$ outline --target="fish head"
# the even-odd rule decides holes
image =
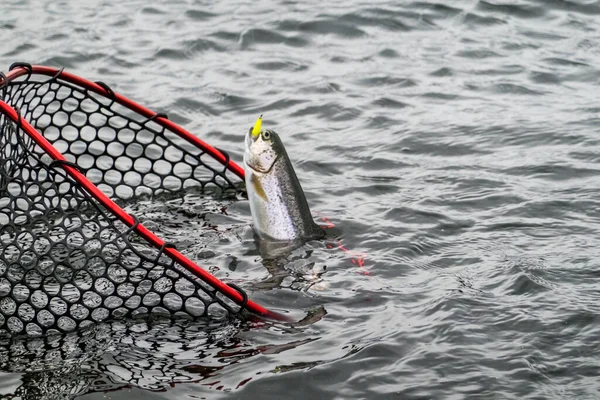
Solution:
[[[272,130],[264,130],[260,129],[257,133],[256,127],[250,129],[246,137],[245,143],[246,145],[244,159],[247,166],[260,173],[268,173],[281,155],[286,153],[278,134]]]

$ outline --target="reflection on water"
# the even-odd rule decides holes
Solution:
[[[253,346],[238,336],[240,331],[251,329],[251,325],[243,325],[238,320],[216,324],[196,322],[118,322],[98,325],[89,329],[67,335],[41,338],[5,340],[1,345],[0,356],[1,381],[5,398],[38,399],[42,398],[67,399],[94,391],[107,392],[125,388],[139,388],[155,391],[161,391],[176,384],[194,382],[221,390],[227,388],[220,380],[220,371],[227,367],[259,354],[277,354],[315,340],[311,338],[280,344]],[[241,378],[235,386],[240,387],[253,378],[253,373]]]
[[[107,82],[114,89],[155,110],[241,161],[244,134],[262,112],[265,126],[285,134],[286,148],[313,211],[336,223],[331,242],[310,243],[277,260],[264,260],[254,239],[248,203],[242,198],[219,205],[190,193],[178,198],[152,198],[128,205],[147,226],[220,278],[240,285],[257,302],[302,319],[313,309],[306,325],[293,327],[244,325],[237,321],[207,329],[192,324],[106,334],[113,339],[84,348],[58,368],[51,355],[6,362],[2,393],[61,385],[82,393],[82,387],[137,385],[147,389],[111,391],[111,398],[150,398],[160,386],[164,398],[290,399],[489,398],[597,398],[600,296],[597,283],[600,254],[600,159],[598,87],[600,82],[600,4],[590,0],[550,0],[362,1],[333,2],[272,0],[213,2],[182,0],[161,4],[133,0],[114,2],[7,0],[0,7],[0,70],[17,61],[54,65],[91,79]],[[199,383],[171,387],[167,382],[174,377]],[[4,354],[26,353],[22,344]],[[22,373],[25,364],[36,368]]]

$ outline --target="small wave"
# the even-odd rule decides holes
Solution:
[[[190,18],[197,21],[204,21],[208,20],[217,16],[217,14],[209,12],[202,10],[192,9],[194,10],[186,10],[185,15]]]
[[[242,49],[248,48],[254,44],[269,44],[286,43],[287,37],[273,30],[270,30],[258,28],[252,28],[243,32],[240,37],[241,47]]]
[[[463,50],[459,51],[456,55],[460,57],[476,59],[484,59],[497,57],[501,57],[501,55],[493,51],[486,49],[480,49],[476,50]]]
[[[529,95],[536,96],[543,95],[545,92],[534,90],[529,88],[524,85],[509,83],[500,83],[496,84],[492,87],[495,92],[500,93],[507,93],[521,95]]]
[[[382,86],[393,86],[401,88],[406,88],[416,86],[419,84],[414,80],[409,78],[396,77],[385,75],[383,76],[376,76],[367,78],[363,78],[357,81],[359,85],[371,87]]]
[[[378,107],[397,109],[401,109],[409,106],[409,105],[403,102],[389,98],[384,97],[373,101],[373,103],[372,104]]]
[[[292,62],[274,61],[265,61],[252,64],[254,67],[260,70],[271,71],[284,71],[295,72],[307,70],[308,66],[304,64],[300,64]]]
[[[21,56],[21,54],[34,50],[38,47],[36,44],[30,43],[21,43],[11,50],[6,52],[4,56],[8,57],[12,57]]]
[[[366,36],[366,33],[362,30],[350,24],[340,22],[337,17],[335,18],[327,18],[316,21],[302,22],[298,24],[297,28],[299,31],[320,34],[330,34],[346,38],[354,38]]]
[[[530,78],[534,83],[545,84],[560,84],[563,80],[556,74],[547,72],[535,71],[530,74]]]
[[[155,15],[162,15],[166,13],[164,10],[159,9],[155,7],[145,6],[147,7],[143,7],[140,11],[144,14]]]
[[[523,4],[515,4],[503,3],[505,4],[491,3],[486,1],[480,0],[477,4],[476,8],[481,11],[497,14],[503,14],[516,17],[530,19],[538,19],[545,16],[546,12],[545,8]]]
[[[550,58],[544,58],[542,61],[546,62],[551,65],[564,66],[572,66],[576,67],[585,66],[589,66],[589,64],[582,62],[569,59],[553,57],[548,57]]]
[[[373,26],[394,32],[401,31],[407,31],[411,30],[409,26],[405,25],[402,21],[397,18],[394,18],[390,10],[382,9],[367,9],[365,10],[361,10],[357,12],[345,14],[338,17],[341,20],[355,26]]]
[[[296,117],[310,115],[316,115],[320,118],[326,119],[332,121],[342,121],[355,118],[362,113],[361,109],[344,107],[336,103],[328,103],[320,105],[309,106],[292,113],[291,116]]]
[[[468,26],[473,27],[479,26],[486,27],[497,25],[502,25],[507,23],[506,21],[500,18],[496,17],[489,17],[481,16],[477,14],[468,12],[464,15],[463,19],[464,23]]]
[[[430,76],[439,77],[446,77],[453,76],[454,74],[453,70],[451,68],[445,67],[443,67],[434,71],[429,74]]]
[[[399,57],[399,53],[392,49],[387,48],[380,51],[379,51],[378,55],[385,58],[395,58]]]
[[[600,14],[600,6],[595,2],[578,2],[567,0],[532,0],[541,4],[545,7],[547,7],[551,9],[576,13],[581,13],[587,15],[596,15]]]
[[[568,38],[563,35],[559,35],[555,33],[546,31],[544,31],[525,30],[521,32],[522,35],[531,38],[543,40],[555,41],[567,39]]]

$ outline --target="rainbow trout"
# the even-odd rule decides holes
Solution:
[[[324,236],[324,231],[314,222],[305,196],[279,135],[271,130],[262,130],[262,114],[258,119],[254,127],[250,129],[245,138],[245,145],[244,162],[246,187],[255,231],[261,239],[276,241],[291,241],[317,239]]]

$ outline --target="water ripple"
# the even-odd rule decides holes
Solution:
[[[55,65],[92,80],[100,80],[151,109],[167,112],[171,119],[241,162],[243,153],[242,136],[262,112],[265,126],[279,131],[317,220],[328,227],[328,241],[313,241],[275,262],[263,259],[253,234],[247,199],[214,199],[193,192],[127,203],[143,222],[213,274],[244,287],[255,301],[306,320],[293,326],[261,322],[133,327],[100,330],[100,337],[61,338],[48,342],[52,356],[45,356],[43,343],[15,344],[12,352],[0,351],[2,393],[65,392],[65,396],[110,390],[113,398],[143,398],[160,389],[162,397],[233,398],[595,398],[598,393],[596,347],[600,334],[598,280],[600,268],[600,158],[598,84],[600,79],[597,17],[600,7],[596,2],[568,0],[367,2],[358,0],[326,5],[316,1],[184,2],[150,4],[135,0],[114,3],[65,1],[53,2],[8,0],[0,18],[0,58],[4,71],[15,61]]]

